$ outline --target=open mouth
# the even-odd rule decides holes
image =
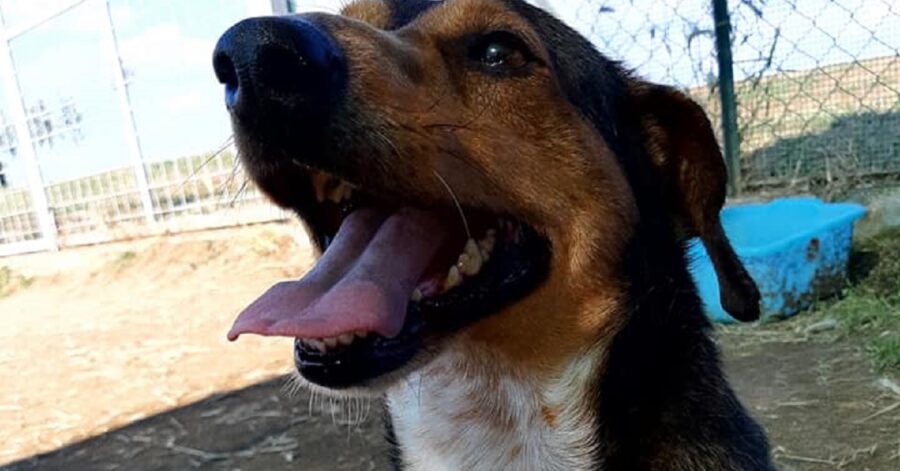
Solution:
[[[300,280],[277,284],[240,314],[228,336],[232,341],[244,333],[295,338],[295,363],[302,376],[310,382],[333,389],[364,386],[375,379],[397,371],[411,363],[419,352],[447,335],[504,308],[530,294],[545,277],[549,269],[550,250],[547,241],[532,228],[514,218],[465,207],[426,208],[409,201],[395,201],[326,173],[312,169],[303,172],[309,183],[294,185],[294,208],[306,224],[323,254],[313,269]]]

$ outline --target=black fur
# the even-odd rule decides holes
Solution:
[[[391,14],[388,29],[393,30],[401,28],[429,9],[442,2],[433,0],[385,0]]]
[[[703,312],[701,302],[687,268],[685,249],[676,236],[673,217],[668,210],[660,182],[641,141],[640,117],[630,112],[627,89],[628,71],[599,54],[586,39],[548,14],[520,0],[510,0],[511,6],[534,26],[552,55],[552,65],[568,98],[595,127],[618,157],[636,198],[640,216],[637,234],[629,249],[624,269],[630,282],[631,315],[624,329],[617,335],[609,353],[607,369],[598,386],[599,463],[603,469],[624,470],[646,469],[701,470],[772,470],[765,434],[739,403],[723,376],[717,348],[709,336],[711,327]]]
[[[551,64],[567,98],[595,127],[618,158],[634,193],[641,219],[625,260],[624,274],[630,281],[630,319],[612,343],[606,370],[597,387],[598,466],[605,470],[670,470],[727,471],[773,470],[764,431],[748,416],[724,378],[717,349],[710,337],[711,325],[703,314],[701,302],[688,272],[684,246],[679,241],[660,181],[643,147],[640,120],[628,102],[630,73],[598,52],[588,40],[547,13],[521,0],[507,0],[510,7],[533,25],[551,55]],[[387,0],[391,13],[391,30],[402,27],[439,2],[427,0]],[[386,416],[388,442],[395,448],[391,463],[401,469],[390,419]]]

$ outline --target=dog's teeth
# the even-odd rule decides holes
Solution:
[[[325,344],[319,339],[304,339],[303,342],[306,346],[317,350],[320,352],[324,353],[326,350]]]
[[[338,344],[338,339],[333,337],[331,338],[326,338],[322,340],[327,348],[333,348],[337,346]]]
[[[410,298],[410,300],[414,302],[419,302],[423,300],[424,298],[423,292],[418,288],[416,288],[413,292]]]
[[[456,266],[451,267],[445,280],[444,286],[445,290],[449,290],[458,286],[462,284],[462,277],[460,269]]]
[[[353,188],[348,185],[345,190],[343,197],[343,201],[348,201],[352,199],[353,192]]]
[[[364,331],[356,331],[354,334],[356,338],[364,339],[368,337],[368,332]]]
[[[474,239],[469,239],[466,244],[464,249],[465,253],[472,257],[479,256],[480,252],[476,242]]]
[[[494,249],[496,241],[496,231],[492,229],[487,232],[484,238],[477,242],[478,247],[482,256],[483,261],[487,262],[489,260],[490,256]]]
[[[469,264],[470,257],[467,253],[463,253],[459,255],[456,265],[460,270],[462,272],[463,267]]]
[[[465,246],[464,253],[460,255],[457,266],[462,274],[469,276],[473,276],[479,273],[483,263],[481,252],[478,246],[474,240],[470,239]]]
[[[342,335],[338,337],[338,342],[343,345],[348,346],[352,344],[355,338],[355,335],[351,333],[347,333]]]

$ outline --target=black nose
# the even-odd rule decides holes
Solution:
[[[242,123],[267,128],[272,125],[282,128],[286,126],[282,120],[292,120],[287,126],[294,128],[323,123],[346,87],[347,71],[346,59],[332,38],[319,26],[304,18],[296,17],[266,17],[246,19],[238,23],[225,32],[216,45],[213,61],[216,76],[225,87],[225,99],[227,107]]]

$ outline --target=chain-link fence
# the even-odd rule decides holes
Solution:
[[[0,237],[0,255],[115,239],[141,234],[228,225],[284,217],[246,185],[229,142],[221,143],[231,133],[209,65],[213,43],[231,22],[250,15],[310,9],[337,10],[344,0],[154,0],[0,0]],[[534,0],[583,32],[608,56],[619,59],[647,79],[683,88],[707,108],[718,129],[733,168],[735,188],[745,193],[812,191],[834,196],[854,187],[900,183],[900,2],[885,0]]]
[[[556,12],[587,34],[604,53],[622,60],[647,79],[682,87],[703,103],[722,131],[723,140],[730,128],[736,132],[740,175],[738,188],[744,192],[813,192],[833,196],[863,185],[897,184],[900,178],[900,3],[892,0],[732,0],[726,4],[726,16],[716,19],[713,6],[718,0],[662,0],[653,2],[636,0],[553,2]],[[726,77],[716,60],[724,51],[717,47],[716,26],[726,21],[732,27],[724,46],[730,47],[734,92],[725,97],[726,108],[733,98],[735,118],[722,123],[722,85]]]

